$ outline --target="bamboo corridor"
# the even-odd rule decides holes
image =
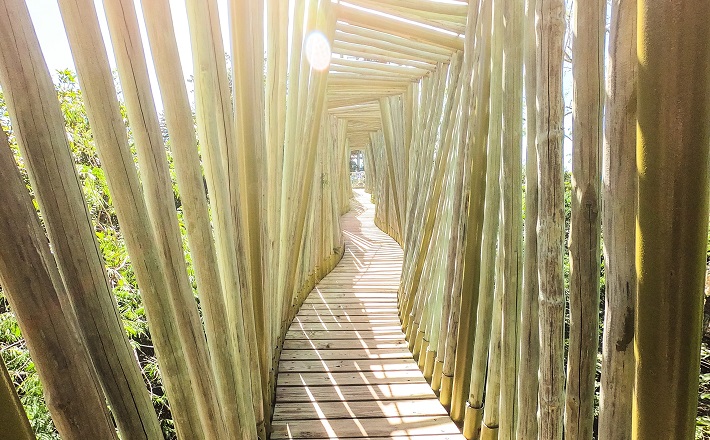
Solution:
[[[38,32],[31,0],[0,0],[0,121],[7,132],[0,145],[0,317],[18,326],[18,343],[0,342],[0,354],[21,344],[29,354],[21,372],[0,359],[0,440],[31,440],[39,435],[21,378],[36,373],[53,439],[206,440],[329,438],[532,440],[687,440],[704,428],[696,419],[700,394],[704,291],[707,287],[710,135],[710,6],[695,0],[57,0],[62,36],[67,40],[79,85],[74,93],[83,113],[70,113]],[[119,265],[135,294],[127,311],[96,203],[101,204],[126,255]],[[364,157],[364,191],[351,188],[352,157]],[[128,328],[125,314],[144,315],[145,335]],[[101,200],[87,190],[87,178],[108,187]],[[89,151],[95,158],[90,179],[81,162]],[[69,126],[85,124],[89,137],[79,139]]]

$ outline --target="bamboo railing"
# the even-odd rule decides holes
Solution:
[[[94,0],[58,0],[97,150],[139,287],[178,439],[268,439],[280,353],[286,330],[309,292],[337,263],[344,250],[338,217],[350,209],[350,150],[364,151],[366,189],[376,206],[374,223],[403,246],[404,262],[398,298],[399,314],[412,356],[467,439],[606,439],[691,438],[697,407],[702,289],[707,235],[710,88],[709,8],[700,2],[628,0],[572,2],[569,21],[563,0],[229,0],[228,29],[222,32],[217,0],[186,0],[187,30],[174,27],[174,3],[166,1],[103,0],[128,127],[123,119]],[[160,439],[163,434],[120,319],[71,154],[58,101],[25,0],[0,0],[0,81],[22,160],[26,165],[42,223],[7,146],[0,146],[0,282],[18,321],[43,384],[52,416],[62,439]],[[3,367],[0,420],[19,440],[33,437]],[[187,93],[176,35],[190,33],[194,97]],[[565,235],[565,148],[571,148],[570,234]],[[604,326],[599,328],[601,250],[604,254]],[[185,247],[172,194],[177,185],[185,220]],[[571,140],[565,140],[565,100],[572,114]],[[170,143],[162,138],[157,101],[161,104]],[[608,57],[604,55],[607,19],[610,24]],[[601,374],[598,412],[595,401],[597,374]],[[150,65],[155,69],[157,89],[150,83]],[[571,64],[569,87],[564,79],[566,63]],[[196,291],[187,274],[194,268]],[[565,274],[565,252],[572,263]]]

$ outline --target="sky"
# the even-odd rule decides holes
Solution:
[[[59,10],[57,0],[27,0],[28,8],[46,61],[51,74],[56,77],[56,70],[68,69],[75,70],[74,64]],[[171,9],[184,77],[189,79],[193,69],[191,50],[185,0],[170,0]],[[101,0],[94,0],[105,44],[112,69],[116,68],[115,58],[110,44],[106,44],[110,41],[109,32]],[[220,19],[226,53],[230,53],[230,42],[228,34],[228,23],[227,0],[217,0],[220,14]],[[162,111],[162,104],[159,94],[156,77],[148,44],[143,44],[147,54],[149,71],[158,110]],[[134,0],[144,43],[147,39],[144,22],[139,1]]]

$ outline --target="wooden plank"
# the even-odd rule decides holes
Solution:
[[[411,354],[407,348],[355,349],[342,349],[312,350],[288,349],[283,350],[281,356],[281,360],[321,360],[364,359],[412,359]]]
[[[279,373],[278,380],[277,386],[332,386],[355,385],[381,385],[394,384],[427,383],[419,371],[404,370],[403,371],[369,372],[329,372],[321,373],[317,372],[311,373]]]
[[[394,330],[374,331],[366,330],[354,332],[349,330],[329,331],[315,331],[293,330],[289,330],[286,335],[286,339],[328,340],[335,339],[350,339],[357,340],[361,338],[370,339],[393,339],[395,338],[404,340],[404,335],[401,330]]]
[[[347,385],[336,387],[277,387],[276,396],[277,405],[284,402],[297,403],[306,403],[314,401],[321,403],[331,402],[380,400],[384,401],[402,399],[431,399],[435,396],[429,385],[425,383],[417,384],[393,384],[368,386],[364,385]]]
[[[317,420],[327,418],[351,418],[354,412],[359,418],[417,416],[443,416],[447,414],[445,410],[439,403],[437,399],[423,399],[419,400],[401,400],[381,402],[377,401],[343,402],[321,406],[317,409],[312,405],[300,403],[282,403],[274,414],[274,420]]]
[[[322,372],[331,371],[346,372],[369,371],[388,371],[411,370],[418,370],[417,364],[411,359],[391,359],[367,360],[356,359],[354,360],[342,360],[294,361],[286,361],[282,360],[279,364],[279,372]]]
[[[391,325],[399,325],[400,322],[396,315],[391,316],[385,315],[374,316],[362,315],[334,314],[315,315],[297,315],[294,322],[305,323],[313,322],[336,323],[351,323],[360,322],[376,324]]]
[[[447,434],[459,434],[458,429],[448,416],[428,417],[404,416],[406,417],[378,418],[368,419],[361,421],[350,419],[334,419],[324,420],[320,423],[306,420],[282,421],[274,421],[271,439],[290,439],[296,437],[302,437],[315,439],[320,438],[339,438],[343,436],[348,436],[370,438],[374,436],[411,435],[424,436]]]
[[[340,323],[321,323],[303,322],[295,323],[291,326],[290,330],[297,331],[338,331],[347,330],[355,332],[358,331],[396,331],[401,329],[400,323],[393,323],[375,324],[368,322]]]
[[[335,340],[284,340],[284,349],[293,350],[327,350],[370,349],[388,349],[407,348],[407,343],[401,338],[389,340],[365,339],[343,340],[339,339]]]

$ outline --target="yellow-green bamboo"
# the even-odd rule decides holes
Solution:
[[[520,363],[518,375],[518,405],[517,438],[537,438],[538,426],[537,416],[538,400],[539,334],[537,252],[538,179],[536,139],[537,112],[535,102],[536,79],[535,8],[536,0],[526,0],[525,11],[525,35],[524,54],[526,119],[525,192],[524,251],[520,333]]]
[[[151,224],[148,210],[129,149],[124,122],[120,114],[114,85],[93,2],[85,0],[63,0],[58,3],[76,66],[90,124],[96,141],[97,151],[106,175],[109,188],[129,254],[132,260],[151,329],[151,334],[158,356],[178,435],[194,438],[203,438],[205,434],[194,394],[190,387],[183,386],[190,381],[190,373],[177,326],[175,312],[172,307],[164,307],[172,302],[159,248],[153,230],[145,226]],[[208,433],[216,428],[207,428]]]
[[[694,437],[697,410],[703,295],[706,265],[708,214],[708,162],[710,155],[710,47],[707,43],[710,39],[710,9],[701,1],[676,2],[665,0],[638,0],[637,150],[638,210],[636,225],[636,262],[637,284],[635,336],[636,377],[633,398],[632,439],[660,438],[669,439],[685,439]]]
[[[13,131],[27,166],[33,189],[37,197],[69,300],[76,313],[78,328],[87,348],[99,380],[111,407],[120,433],[127,438],[157,439],[162,437],[160,427],[132,349],[118,315],[117,306],[105,270],[100,249],[96,240],[64,129],[64,121],[48,69],[42,57],[40,46],[24,2],[7,0],[2,4],[7,13],[0,16],[1,28],[6,34],[0,38],[0,78],[13,125]]]
[[[570,252],[570,291],[569,300],[570,320],[565,413],[565,438],[571,440],[592,438],[595,413],[594,407],[599,325],[600,211],[601,150],[604,97],[603,83],[604,73],[604,51],[606,15],[606,0],[583,3],[573,2],[572,19],[573,121],[572,188],[571,222],[569,242]]]
[[[636,145],[636,76],[637,72],[636,43],[636,1],[613,1],[611,7],[609,43],[609,62],[607,70],[602,192],[602,217],[605,270],[605,302],[598,431],[600,438],[609,438],[613,435],[620,440],[631,440],[632,420],[632,399],[635,370],[633,338],[633,326],[636,292],[635,247],[634,229],[637,208]]]
[[[14,158],[7,142],[0,146],[0,174],[3,178],[3,183],[0,187],[0,203],[4,209],[0,210],[0,283],[15,315],[42,383],[48,408],[58,432],[66,440],[80,440],[89,438],[118,439],[116,432],[105,402],[103,393],[97,381],[85,347],[76,332],[76,319],[72,311],[66,309],[59,299],[66,293],[53,256],[29,194],[16,166]]]
[[[537,0],[536,54],[537,74],[536,104],[537,108],[537,136],[539,207],[537,228],[538,240],[537,252],[538,256],[540,331],[539,404],[539,440],[562,440],[563,434],[564,382],[564,325],[565,303],[563,276],[564,210],[563,159],[563,136],[562,127],[564,114],[562,88],[563,41],[565,31],[564,2],[560,0]]]
[[[10,438],[18,440],[35,440],[36,438],[31,426],[24,408],[18,396],[8,371],[2,358],[0,358],[0,425],[3,425],[4,434]]]

